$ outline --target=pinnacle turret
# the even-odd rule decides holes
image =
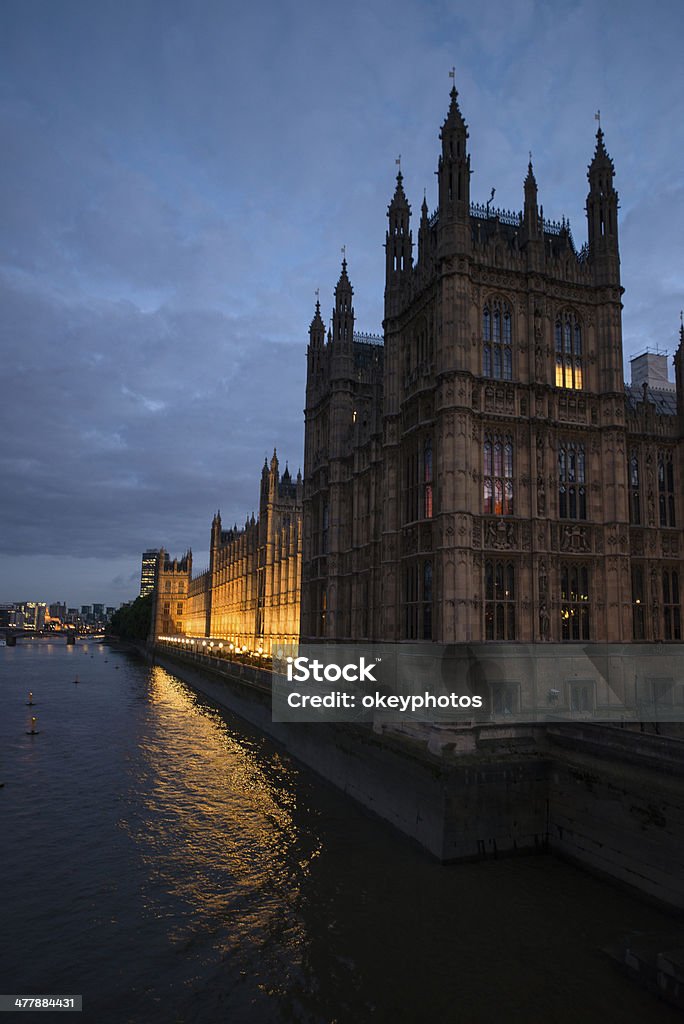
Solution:
[[[590,256],[603,283],[619,282],[618,223],[617,219],[618,203],[618,195],[613,185],[614,165],[605,147],[603,130],[599,126],[596,136],[596,146],[592,161],[588,168],[589,191],[586,206],[588,226],[588,237]]]
[[[315,307],[315,313],[310,325],[309,331],[310,345],[320,347],[324,344],[325,338],[325,326],[322,319],[320,305],[320,301],[317,299]]]
[[[530,153],[527,175],[524,182],[523,238],[526,242],[540,237],[541,216],[538,206],[538,193],[537,184],[533,169],[532,161]]]
[[[403,176],[400,169],[397,174],[395,192],[388,208],[388,229],[386,233],[386,296],[394,289],[403,285],[413,266],[412,243],[412,235],[410,229],[410,216],[411,210],[403,188]]]
[[[439,201],[439,229],[443,251],[466,251],[470,242],[469,214],[470,210],[470,159],[467,149],[468,130],[458,104],[458,94],[454,85],[450,94],[450,107],[440,133],[442,149],[438,165]]]
[[[333,322],[332,339],[333,343],[344,343],[351,344],[353,337],[354,313],[352,304],[353,290],[348,276],[346,256],[343,256],[341,272],[335,291],[335,307],[333,315]]]

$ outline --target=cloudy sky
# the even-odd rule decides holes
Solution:
[[[468,0],[263,0],[255,5],[218,0],[5,0],[0,7],[0,97],[3,215],[0,221],[1,417],[0,601],[37,600],[117,604],[136,595],[142,549],[163,546],[177,554],[192,546],[197,569],[204,568],[211,516],[219,506],[227,525],[256,509],[260,467],[274,446],[295,472],[302,460],[305,350],[317,287],[327,319],[345,244],[359,329],[381,330],[386,210],[400,153],[406,190],[416,214],[426,188],[429,208],[436,206],[435,169],[453,66],[470,137],[473,200],[485,201],[495,186],[497,205],[518,210],[530,149],[546,217],[569,216],[577,245],[585,241],[586,168],[593,151],[598,107],[621,199],[625,359],[652,344],[673,352],[682,304],[684,97],[682,0]]]

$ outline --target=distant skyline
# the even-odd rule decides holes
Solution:
[[[399,154],[416,235],[423,190],[433,211],[440,129],[448,108],[451,66],[470,135],[473,200],[515,210],[521,207],[529,150],[546,218],[569,217],[576,246],[586,241],[586,169],[593,153],[598,108],[619,191],[625,360],[655,345],[674,353],[682,305],[684,86],[680,46],[684,12],[680,2],[485,0],[478,4],[421,0],[371,2],[240,5],[208,0],[197,6],[170,0],[122,5],[82,0],[6,0],[0,11],[0,114],[3,134],[1,251],[2,415],[0,546],[0,601],[37,600],[117,605],[138,595],[142,551],[163,546],[174,556],[192,547],[197,572],[206,565],[211,516],[220,507],[224,524],[240,523],[257,508],[260,468],[275,448],[294,473],[302,464],[305,355],[317,287],[326,322],[345,245],[359,331],[382,331],[386,208],[393,192]]]

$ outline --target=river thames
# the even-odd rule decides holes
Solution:
[[[632,932],[673,932],[676,922],[665,913],[554,858],[538,856],[442,867],[228,713],[217,709],[167,672],[103,645],[35,642],[0,649],[1,919],[0,993],[83,995],[83,1013],[77,1018],[97,1024],[164,1024],[225,1021],[231,1024],[389,1022],[456,1024],[616,1022],[675,1022],[679,1015],[625,978],[601,950]],[[34,714],[38,735],[27,735]]]

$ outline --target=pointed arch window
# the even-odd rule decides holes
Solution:
[[[516,639],[515,592],[515,568],[513,563],[493,560],[485,562],[485,639],[490,641],[499,640],[512,640]]]
[[[512,515],[514,510],[513,471],[513,444],[511,435],[502,435],[486,432],[483,450],[483,514],[504,515]]]
[[[639,453],[638,449],[632,448],[629,454],[629,492],[630,522],[638,526],[641,522],[640,478],[640,470]]]
[[[494,299],[485,304],[482,315],[483,367],[483,376],[495,379],[512,380],[512,317],[509,305],[500,299]]]
[[[433,568],[431,559],[423,561],[412,561],[404,567],[404,635],[406,639],[431,640],[433,629]]]
[[[558,503],[559,517],[563,519],[587,519],[586,497],[585,448],[584,444],[572,441],[560,441],[558,448]]]
[[[675,497],[673,455],[671,450],[658,450],[658,464],[659,520],[660,526],[674,527],[676,523],[675,512]]]
[[[403,522],[407,523],[422,519],[429,519],[433,517],[434,500],[433,479],[433,455],[432,438],[429,436],[422,439],[414,439],[407,448],[404,466],[404,481]]]
[[[556,386],[580,391],[583,387],[583,376],[584,372],[582,344],[582,331],[580,323],[574,313],[564,312],[557,316],[555,326],[556,382]]]
[[[561,589],[561,641],[590,640],[590,584],[588,567],[582,564],[562,563],[560,567]]]
[[[681,613],[679,583],[679,573],[674,569],[665,569],[662,575],[663,599],[664,627],[665,640],[682,640],[681,624]]]

